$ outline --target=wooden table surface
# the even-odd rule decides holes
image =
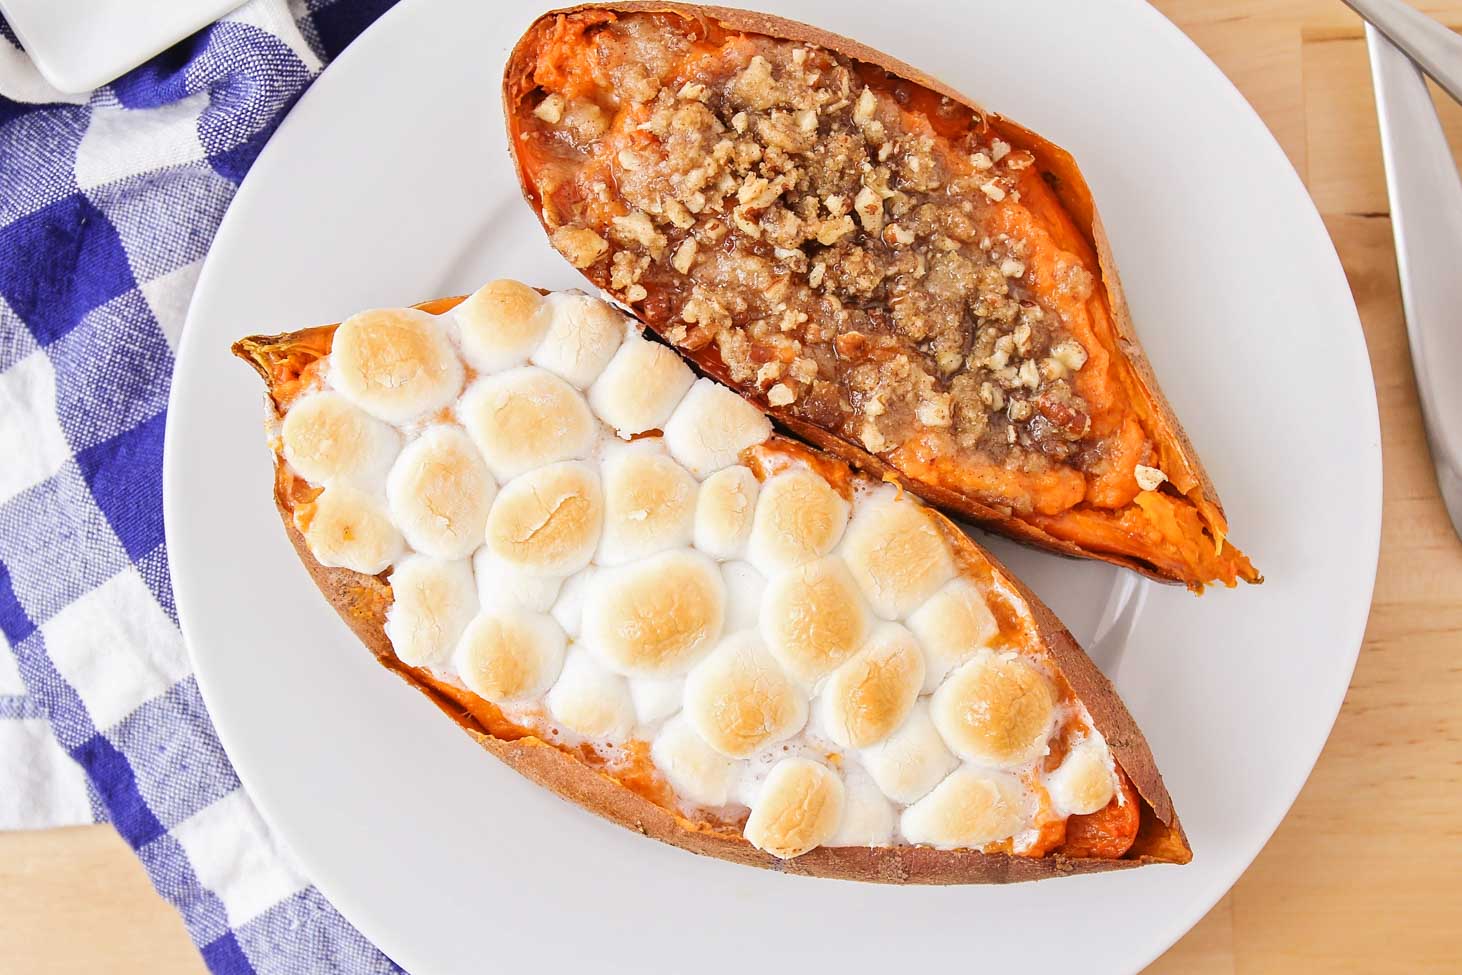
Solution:
[[[1359,21],[1335,0],[1156,0],[1156,6],[1188,33],[1228,74],[1269,125],[1307,184],[1334,238],[1360,309],[1376,377],[1385,454],[1383,543],[1370,621],[1355,677],[1331,739],[1293,811],[1244,877],[1199,925],[1148,970],[1159,975],[1256,975],[1273,972],[1406,973],[1462,971],[1462,641],[1462,547],[1446,520],[1422,432],[1401,311],[1366,52]],[[178,917],[152,891],[138,862],[108,826],[0,834],[0,972],[33,975],[105,972],[119,975],[179,975],[204,971]],[[1419,5],[1454,28],[1462,28],[1462,0],[1430,0]],[[1462,160],[1462,109],[1442,99],[1441,109],[1458,158]]]

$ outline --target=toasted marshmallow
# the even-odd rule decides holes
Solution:
[[[842,535],[847,522],[849,505],[823,478],[812,470],[797,467],[773,476],[762,485],[756,505],[753,525],[748,544],[748,560],[769,577],[782,570],[818,559],[832,551]]]
[[[931,693],[938,687],[950,670],[990,644],[998,634],[998,624],[978,589],[966,579],[955,579],[947,584],[910,615],[908,623],[924,650],[926,658],[924,693]]]
[[[842,821],[844,805],[844,786],[837,774],[822,764],[802,758],[783,759],[771,771],[762,785],[744,829],[744,837],[755,846],[781,859],[790,859],[803,854],[824,843],[834,835]]]
[[[744,549],[750,533],[760,484],[748,467],[738,465],[720,470],[707,478],[701,485],[694,518],[694,545],[714,558],[725,560],[738,558]]]
[[[591,581],[597,570],[592,564],[569,577],[562,584],[550,613],[570,638],[577,640],[581,632],[582,614],[586,595]]]
[[[1116,794],[1117,782],[1110,753],[1101,737],[1089,737],[1072,746],[1058,767],[1047,775],[1045,784],[1057,813],[1064,815],[1084,815],[1094,813],[1106,807]]]
[[[663,427],[696,377],[673,349],[631,333],[587,392],[589,404],[593,411],[623,438]]]
[[[296,525],[303,525],[302,532],[312,554],[322,566],[339,567],[370,575],[384,571],[403,551],[403,539],[384,506],[375,497],[347,484],[339,483],[327,487],[312,504],[296,511]]]
[[[701,739],[682,717],[667,722],[654,739],[651,748],[651,758],[679,796],[704,806],[718,807],[726,804],[737,772],[737,764],[717,752]]]
[[[755,407],[730,390],[709,379],[701,378],[694,383],[663,428],[666,442],[672,456],[696,476],[703,478],[716,471],[736,463],[742,451],[765,441],[771,434],[771,422]]]
[[[949,751],[930,718],[927,704],[921,701],[917,703],[903,724],[885,740],[863,751],[860,756],[862,764],[885,795],[902,804],[909,804],[919,800],[958,766],[958,759]]]
[[[565,636],[555,622],[547,616],[515,610],[484,610],[466,626],[457,647],[453,662],[463,682],[475,694],[495,704],[538,698],[554,684],[564,663]]]
[[[387,423],[400,424],[445,407],[457,397],[462,385],[465,370],[437,317],[415,309],[379,309],[360,313],[345,320],[334,332],[329,364],[329,384],[362,409]]]
[[[522,610],[533,613],[548,613],[556,603],[563,580],[557,577],[540,577],[527,575],[499,557],[485,545],[473,553],[472,564],[479,604],[484,609]]]
[[[1054,686],[1038,669],[1013,652],[999,653],[983,649],[948,676],[931,698],[931,718],[945,741],[956,754],[977,764],[1001,768],[1016,768],[1030,763],[1046,753],[1057,702]]]
[[[554,464],[523,474],[502,487],[487,519],[486,543],[495,555],[520,571],[537,576],[566,576],[583,568],[592,558],[602,528],[604,504],[598,476],[589,465],[573,461]]]
[[[642,726],[653,725],[678,712],[682,706],[684,678],[656,678],[638,677],[629,679],[629,687],[638,723]]]
[[[465,559],[483,543],[486,522],[497,487],[468,435],[459,427],[443,424],[430,427],[403,449],[391,469],[386,482],[388,503],[394,519],[413,550],[445,559]]]
[[[870,614],[853,579],[840,558],[829,557],[788,571],[770,581],[763,599],[760,618],[760,631],[767,647],[789,673],[810,686],[855,654],[863,644],[871,624]]]
[[[727,605],[724,632],[735,633],[743,630],[756,628],[759,624],[761,602],[766,585],[766,579],[748,563],[737,561],[722,563],[721,570],[727,593]]]
[[[899,496],[889,487],[885,497],[863,504],[847,529],[841,552],[875,613],[886,619],[900,619],[917,607],[955,575],[956,569],[947,543],[930,514],[913,500]]]
[[[808,719],[808,701],[802,690],[762,647],[756,633],[747,632],[725,639],[710,656],[694,667],[685,682],[684,701],[685,717],[710,747],[731,758],[745,758],[766,746],[783,740],[800,731]]]
[[[533,288],[516,281],[503,279],[489,282],[458,305],[452,313],[457,322],[462,353],[467,362],[480,373],[493,373],[526,362],[537,348],[547,329],[552,314],[547,303]]]
[[[843,815],[837,829],[824,845],[831,847],[875,847],[888,845],[892,838],[897,818],[894,808],[866,773],[852,766],[845,773],[845,794]]]
[[[495,476],[502,481],[551,463],[587,457],[594,443],[596,425],[581,394],[562,379],[538,367],[525,366],[479,379],[469,387],[458,405],[458,415]]]
[[[610,454],[602,465],[606,512],[604,530],[595,560],[602,565],[615,565],[636,560],[667,549],[687,547],[691,540],[695,516],[698,485],[693,477],[672,459],[655,449],[652,443],[636,443]]]
[[[824,726],[827,737],[843,747],[865,748],[885,739],[903,722],[913,707],[923,682],[923,656],[912,635],[903,626],[885,622],[875,629],[866,646],[832,673],[820,693],[825,702]]]
[[[396,430],[355,406],[339,393],[327,390],[306,395],[291,406],[282,423],[281,436],[284,457],[298,475],[315,484],[324,484],[338,479],[378,488],[400,449],[401,439]]]
[[[962,768],[947,777],[926,796],[904,810],[900,822],[901,833],[908,842],[943,849],[978,849],[1011,837],[1024,826],[1023,803],[1020,783],[1009,774]]]
[[[623,677],[606,669],[586,650],[575,648],[568,653],[557,681],[549,691],[545,699],[550,715],[565,728],[587,739],[622,739],[630,734],[635,724],[635,710],[627,683]]]
[[[662,677],[684,674],[721,636],[725,610],[725,587],[715,564],[704,555],[680,548],[655,555],[626,566],[600,569],[588,590],[583,612],[582,639],[610,669],[626,675]]]
[[[548,329],[530,362],[559,376],[580,390],[588,388],[601,373],[619,347],[626,333],[625,319],[621,314],[599,299],[579,294],[553,294],[547,299],[550,309]]]
[[[392,603],[386,612],[385,631],[398,658],[412,667],[435,666],[449,657],[464,629],[477,612],[477,598],[474,590],[472,570],[466,561],[445,561],[422,555],[406,556],[393,570],[389,579],[392,591]]]

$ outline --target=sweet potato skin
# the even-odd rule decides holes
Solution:
[[[1219,540],[1226,541],[1227,523],[1219,496],[1192,443],[1161,390],[1133,326],[1111,248],[1089,188],[1073,157],[1064,149],[1009,119],[988,111],[954,89],[914,67],[856,41],[813,26],[756,11],[651,0],[627,0],[623,2],[583,4],[547,12],[530,26],[509,56],[504,72],[503,97],[509,143],[523,196],[550,234],[532,178],[518,149],[524,97],[532,91],[536,33],[555,18],[582,11],[603,10],[617,14],[664,13],[699,22],[712,21],[727,29],[812,44],[876,67],[942,95],[984,117],[993,131],[1015,148],[1031,151],[1041,172],[1096,254],[1116,336],[1117,350],[1131,367],[1136,399],[1144,406],[1164,469],[1175,486],[1198,505],[1200,514]],[[757,397],[746,397],[792,434],[876,477],[896,475],[917,495],[942,510],[1024,543],[1071,557],[1093,559],[1124,567],[1160,582],[1183,584],[1199,593],[1211,579],[1192,579],[1140,557],[1087,548],[960,491],[907,475],[855,443],[814,426],[783,409],[768,406]],[[713,352],[687,356],[701,372],[745,395]],[[1263,582],[1258,572],[1241,556],[1237,577],[1252,583]],[[671,323],[645,322],[657,331]],[[633,310],[623,293],[613,297]]]
[[[953,522],[934,512],[956,552],[986,560],[1000,581],[1023,600],[1042,638],[1142,799],[1142,825],[1132,848],[1124,859],[1072,858],[1057,854],[1040,858],[906,846],[882,848],[819,848],[792,860],[780,860],[755,848],[738,833],[688,821],[573,756],[521,729],[506,728],[492,706],[397,659],[383,627],[392,596],[388,579],[319,564],[295,524],[288,486],[292,477],[275,451],[275,503],[288,538],[322,594],[380,664],[423,693],[486,750],[534,782],[621,826],[693,853],[791,874],[895,884],[960,884],[1021,882],[1075,874],[1121,870],[1154,863],[1187,863],[1192,853],[1144,737],[1109,683],[1051,611],[990,554],[979,548]],[[248,337],[234,344],[233,353],[257,369],[269,388],[268,408],[276,418],[284,412],[276,393],[281,363],[293,369],[302,361],[328,353],[332,325],[277,335]],[[425,302],[415,307],[435,314],[451,308],[460,297]]]

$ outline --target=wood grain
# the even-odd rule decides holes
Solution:
[[[1148,970],[1151,975],[1265,975],[1290,972],[1391,973],[1457,972],[1462,965],[1462,765],[1462,549],[1446,520],[1423,437],[1401,314],[1366,54],[1358,20],[1334,0],[1156,0],[1155,4],[1213,57],[1263,117],[1310,188],[1342,258],[1363,319],[1377,382],[1385,456],[1385,494],[1380,572],[1364,647],[1347,701],[1317,768],[1288,818],[1243,878],[1199,925]],[[108,827],[0,834],[0,972],[194,975],[204,970],[177,917],[149,888],[140,865]],[[1462,0],[1412,2],[1452,26],[1462,27]],[[1441,108],[1455,150],[1462,150],[1462,108],[1448,103]]]
[[[206,975],[205,967],[187,935],[181,917],[153,891],[143,867],[117,833],[106,825],[27,832],[0,832],[0,971],[8,975],[91,975]]]

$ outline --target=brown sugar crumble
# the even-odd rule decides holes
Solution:
[[[1072,381],[1089,357],[1056,308],[1029,287],[1028,242],[1014,223],[1003,233],[996,207],[1020,201],[1019,180],[1034,158],[991,135],[969,111],[825,49],[742,34],[711,45],[648,15],[594,24],[596,50],[618,49],[587,65],[539,67],[535,120],[527,131],[543,157],[538,190],[554,245],[595,281],[667,325],[666,338],[703,359],[713,349],[732,382],[758,391],[767,404],[886,456],[914,439],[933,435],[963,457],[1011,471],[1037,474],[1059,467],[1096,472],[1106,460],[1089,408]],[[1073,259],[1049,269],[1045,293],[1084,302],[1097,285],[1091,272]],[[918,114],[901,110],[916,94],[929,101]]]

